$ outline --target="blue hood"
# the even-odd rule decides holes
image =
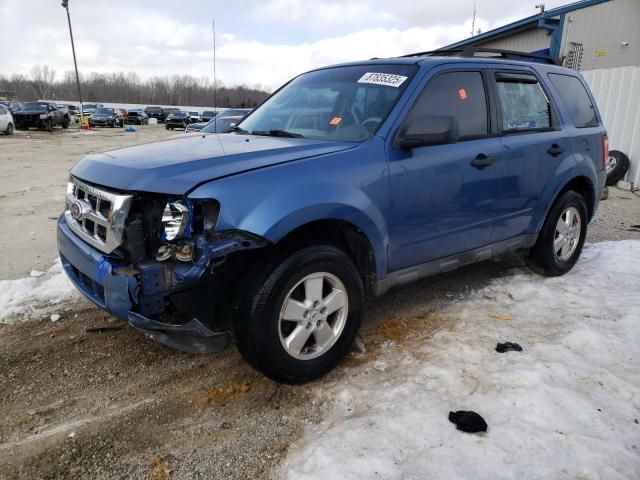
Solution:
[[[291,138],[253,136],[228,134],[188,134],[180,137],[87,156],[71,169],[71,174],[82,180],[114,189],[182,195],[203,182],[255,169],[319,155],[341,151],[355,147],[356,143]]]

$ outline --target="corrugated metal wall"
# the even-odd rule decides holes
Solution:
[[[547,30],[539,29],[536,27],[523,31],[498,39],[478,43],[477,46],[481,46],[487,48],[491,48],[529,52],[541,50],[549,48],[550,44],[550,35],[548,35]]]
[[[582,73],[595,97],[605,125],[608,131],[610,149],[620,150],[630,158],[631,167],[625,179],[636,186],[640,186],[640,66],[627,66],[618,68],[591,70]]]

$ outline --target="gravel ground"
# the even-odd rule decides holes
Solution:
[[[640,191],[630,192],[613,187],[609,187],[609,196],[607,200],[601,201],[597,210],[595,217],[588,230],[587,242],[593,243],[607,240],[640,239]]]
[[[338,369],[321,380],[301,387],[279,386],[250,370],[232,345],[219,355],[192,355],[174,351],[149,341],[131,327],[102,333],[87,333],[84,328],[99,326],[123,326],[84,300],[63,307],[60,322],[43,319],[12,325],[0,325],[0,475],[0,479],[68,478],[227,479],[266,478],[305,427],[322,420],[326,388],[374,362],[385,340],[401,340],[414,328],[426,333],[439,327],[437,311],[464,298],[493,279],[523,265],[518,257],[510,255],[494,261],[488,261],[393,291],[369,305],[361,335],[367,354],[354,351]],[[86,153],[170,136],[163,128],[145,127],[134,133],[106,129],[87,135],[72,129],[54,134],[39,132],[0,138],[0,159],[4,174],[0,181],[0,206],[8,224],[0,233],[0,245],[12,253],[0,265],[0,279],[24,277],[33,268],[46,269],[55,257],[55,218],[60,211],[69,168]],[[640,223],[640,197],[612,188],[609,199],[601,203],[587,241],[640,237],[640,230],[631,226]]]

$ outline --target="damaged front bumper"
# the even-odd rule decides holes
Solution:
[[[170,297],[176,293],[187,292],[210,278],[217,265],[222,263],[226,255],[237,250],[260,247],[262,240],[248,235],[244,239],[237,235],[223,236],[208,243],[202,236],[196,243],[198,254],[194,262],[159,262],[152,259],[139,262],[136,266],[124,264],[121,259],[107,256],[78,237],[69,227],[63,215],[58,220],[57,236],[60,258],[66,274],[75,286],[93,303],[120,319],[143,331],[145,335],[170,347],[189,352],[198,353],[221,351],[228,343],[230,336],[228,331],[214,332],[195,317],[176,322],[164,320],[170,308]]]

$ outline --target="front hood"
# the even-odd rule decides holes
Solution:
[[[187,134],[176,138],[87,156],[71,169],[71,174],[82,180],[120,190],[153,192],[180,195],[187,192],[197,185],[206,181],[247,171],[310,157],[354,148],[357,144],[349,142],[225,134]]]

